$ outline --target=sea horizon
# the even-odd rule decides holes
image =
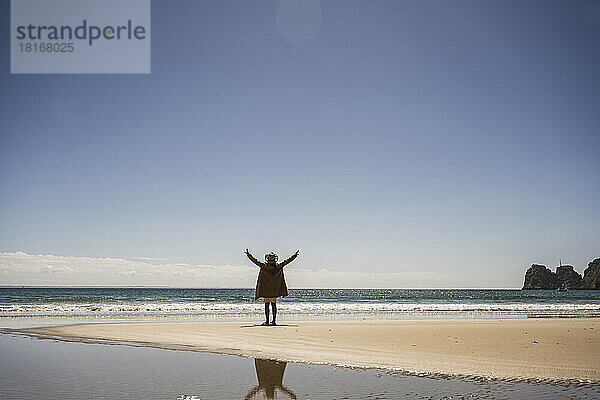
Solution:
[[[234,290],[239,289],[255,289],[254,286],[223,287],[215,286],[188,286],[190,287],[182,286],[136,285],[60,285],[0,285],[0,289],[7,288],[120,288],[125,289],[129,288],[166,289],[230,289]],[[495,288],[491,287],[425,287],[421,288],[411,287],[299,287],[294,290],[552,290],[550,289],[526,289],[506,287]],[[572,289],[576,291],[581,289]]]
[[[299,319],[316,317],[345,318],[421,318],[444,317],[485,318],[547,316],[570,317],[595,317],[600,315],[600,300],[596,291],[584,290],[564,291],[548,290],[494,289],[327,289],[310,288],[304,289],[294,288],[289,290],[289,296],[279,299],[281,318]],[[184,317],[237,318],[256,317],[262,313],[261,301],[255,300],[255,288],[183,288],[161,287],[0,287],[0,317],[130,317],[134,318],[155,317]]]

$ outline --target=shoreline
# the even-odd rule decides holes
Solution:
[[[208,352],[303,363],[322,364],[359,368],[378,368],[414,375],[432,375],[507,380],[532,380],[600,383],[600,318],[544,318],[540,319],[450,319],[432,320],[286,321],[277,326],[262,327],[248,322],[214,321],[188,322],[144,322],[88,323],[25,329],[10,329],[6,331],[60,340],[145,346],[177,350]]]

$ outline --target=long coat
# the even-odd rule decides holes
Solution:
[[[255,299],[262,297],[266,298],[283,297],[289,295],[283,272],[283,267],[293,261],[297,257],[297,253],[280,263],[267,263],[259,261],[249,253],[247,253],[248,258],[255,264],[260,267],[260,270],[257,281],[255,295]]]

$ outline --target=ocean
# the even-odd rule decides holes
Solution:
[[[600,316],[600,292],[594,291],[497,290],[493,289],[292,289],[289,296],[278,300],[280,317],[293,319],[313,317],[366,318],[423,318],[456,317],[461,318],[528,317],[585,317]],[[11,288],[0,288],[0,317],[100,317],[133,318],[154,317],[208,317],[243,318],[262,315],[263,311],[260,301],[254,300],[254,289],[190,289],[168,288]]]

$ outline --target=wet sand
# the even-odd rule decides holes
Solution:
[[[150,322],[83,324],[20,330],[24,332],[72,339],[100,339],[141,343],[155,347],[185,349],[281,360],[358,367],[384,368],[416,373],[485,377],[501,379],[519,379],[580,380],[600,382],[600,318],[557,319],[434,320],[297,321],[266,327],[236,322]]]
[[[319,400],[346,399],[350,400],[379,399],[401,400],[466,399],[478,400],[499,399],[511,400],[584,399],[600,398],[600,385],[586,384],[561,384],[473,379],[441,379],[400,374],[378,369],[352,369],[321,365],[290,363],[201,352],[163,350],[158,348],[42,340],[22,335],[4,334],[0,332],[0,398],[13,400],[38,399],[90,399],[99,400],[138,399],[150,400],[235,399],[286,399],[293,398]]]

